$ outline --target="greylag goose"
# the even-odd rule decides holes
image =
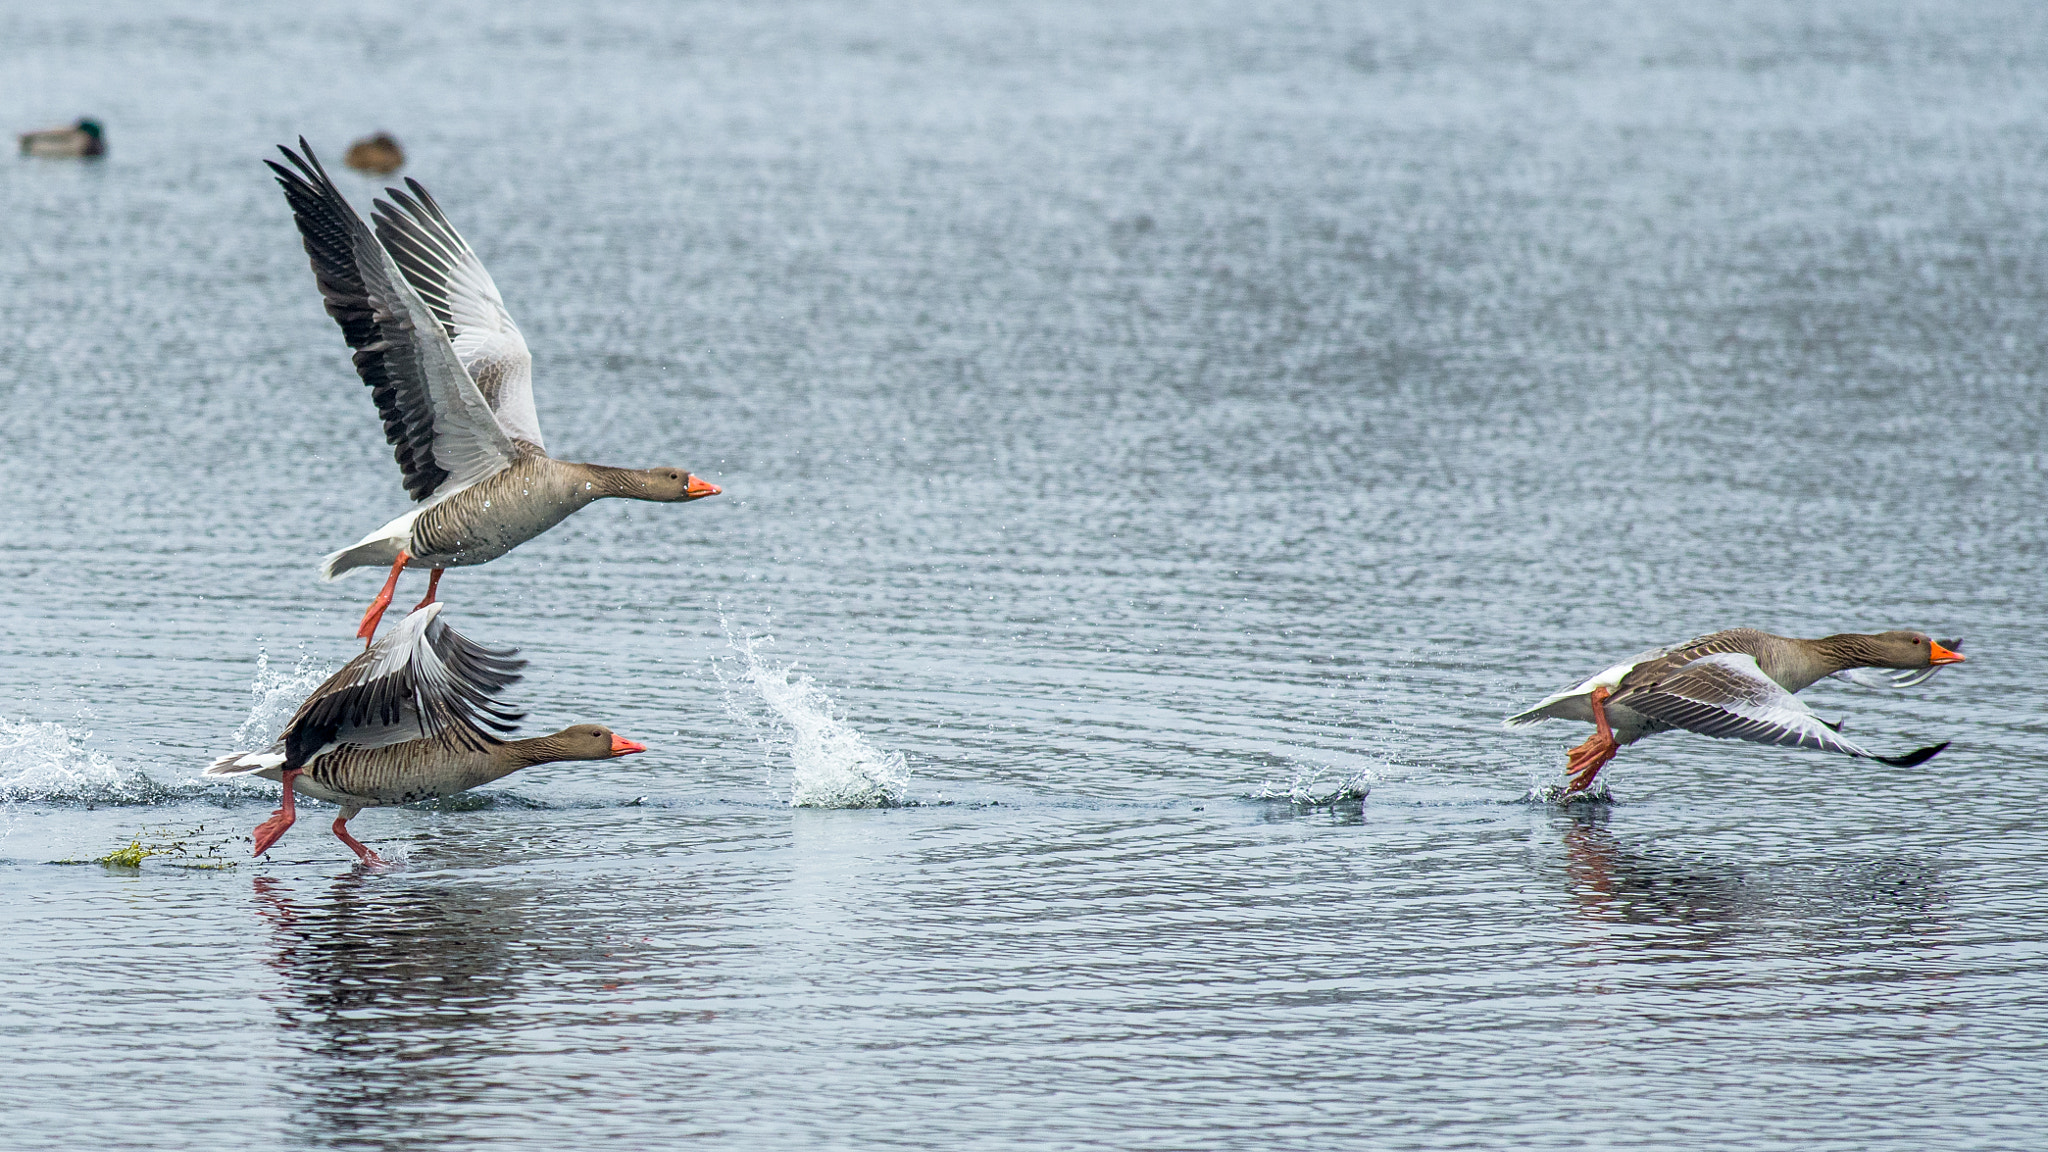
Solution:
[[[389,634],[328,678],[303,702],[276,742],[263,751],[222,755],[203,771],[208,778],[251,774],[283,784],[282,806],[256,830],[254,854],[260,856],[295,822],[294,790],[343,807],[331,829],[367,866],[384,862],[347,832],[346,825],[362,808],[413,802],[463,792],[532,765],[567,760],[602,760],[647,750],[595,723],[573,726],[546,737],[508,741],[494,734],[513,731],[521,714],[505,711],[491,696],[520,678],[516,653],[477,646],[438,618],[443,606],[436,602],[413,611]]]
[[[1557,692],[1504,721],[1510,729],[1561,718],[1595,724],[1595,734],[1568,754],[1569,795],[1584,792],[1619,748],[1650,734],[1676,729],[1779,746],[1812,748],[1909,768],[1930,759],[1949,745],[1945,742],[1896,757],[1879,756],[1840,734],[1840,725],[1823,721],[1793,695],[1824,677],[1833,676],[1870,686],[1910,687],[1928,679],[1939,667],[1963,661],[1959,641],[1940,642],[1921,632],[1902,631],[1798,639],[1738,627],[1672,646],[1649,649]]]
[[[86,158],[102,156],[106,151],[102,126],[96,120],[79,119],[74,125],[40,130],[19,134],[17,138],[21,155],[51,158]]]
[[[393,203],[376,201],[376,234],[353,212],[301,137],[303,156],[280,147],[297,172],[267,160],[287,195],[328,311],[353,349],[356,371],[370,388],[409,495],[423,504],[323,560],[322,578],[329,581],[356,567],[389,565],[390,575],[363,618],[357,634],[369,642],[405,568],[428,568],[433,573],[422,605],[433,602],[444,568],[485,563],[540,534],[592,501],[609,496],[674,503],[718,495],[721,489],[679,468],[624,469],[556,460],[544,448],[533,397],[530,353],[486,269],[422,185],[408,179],[411,195],[390,188]]]
[[[369,175],[386,176],[394,173],[405,164],[405,155],[402,148],[389,133],[380,132],[371,136],[358,139],[351,144],[344,155],[344,162],[350,168]]]

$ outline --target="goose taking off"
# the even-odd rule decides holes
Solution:
[[[409,495],[423,504],[325,559],[321,576],[328,581],[358,566],[390,566],[386,583],[363,617],[358,636],[371,641],[403,568],[428,568],[433,572],[423,605],[433,601],[444,568],[485,563],[540,534],[597,498],[619,497],[662,502],[687,501],[720,494],[720,489],[680,468],[623,469],[556,460],[545,451],[533,398],[530,353],[487,271],[423,186],[409,179],[410,194],[389,188],[392,202],[376,201],[374,235],[344,199],[301,137],[302,155],[280,148],[295,170],[266,160],[286,193],[329,314],[339,323],[361,378],[370,388]]]
[[[1939,667],[1963,661],[1959,640],[1937,641],[1923,633],[1904,631],[1797,639],[1741,628],[1721,631],[1679,645],[1648,650],[1558,692],[1504,721],[1509,729],[1560,718],[1596,724],[1595,734],[1568,754],[1569,795],[1584,792],[1619,748],[1650,734],[1676,729],[1779,746],[1813,748],[1910,768],[1947,748],[1947,742],[1897,757],[1880,756],[1854,743],[1812,712],[1793,694],[1830,675],[1868,686],[1909,687],[1929,679]]]
[[[546,737],[508,741],[493,733],[511,733],[522,714],[503,710],[492,695],[519,680],[524,663],[511,652],[477,646],[438,618],[443,606],[436,602],[415,610],[387,635],[322,683],[301,705],[277,741],[263,751],[221,756],[203,771],[209,777],[253,774],[283,784],[283,805],[255,830],[255,855],[261,856],[295,821],[294,790],[343,807],[331,829],[367,865],[384,863],[346,830],[346,823],[366,807],[408,803],[463,792],[532,765],[558,761],[608,759],[647,750],[597,724],[576,725]]]

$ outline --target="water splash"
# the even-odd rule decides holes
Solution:
[[[1368,796],[1375,778],[1370,770],[1360,769],[1344,775],[1337,775],[1327,765],[1297,762],[1292,765],[1292,777],[1284,788],[1271,781],[1263,783],[1258,791],[1250,795],[1250,799],[1265,801],[1281,801],[1304,807],[1326,807],[1338,804],[1360,802]]]
[[[165,794],[163,786],[137,769],[117,764],[104,754],[88,747],[93,732],[73,729],[58,723],[0,719],[0,803],[12,804],[25,801],[88,802],[127,804],[155,802]]]
[[[267,650],[259,648],[257,672],[249,688],[253,699],[249,714],[233,735],[234,751],[262,749],[276,740],[283,727],[304,700],[332,671],[315,664],[302,645],[296,666],[288,673],[273,669]]]
[[[902,753],[880,751],[836,714],[832,700],[795,662],[776,665],[763,660],[758,649],[773,638],[735,635],[727,628],[727,640],[736,657],[712,663],[723,689],[726,713],[755,734],[768,758],[771,779],[778,759],[785,755],[792,772],[790,803],[793,807],[838,808],[892,807],[904,803],[908,779],[908,766]]]
[[[1567,792],[1568,784],[1551,773],[1531,778],[1524,802],[1529,804],[1571,806],[1579,804],[1612,803],[1612,798],[1606,777],[1597,777],[1590,789],[1574,793]]]

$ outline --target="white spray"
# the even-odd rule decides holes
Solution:
[[[302,646],[296,667],[288,673],[272,669],[267,650],[259,649],[257,671],[249,689],[253,698],[250,713],[233,735],[234,751],[257,750],[266,747],[276,739],[286,723],[305,699],[331,673],[314,665]]]
[[[713,667],[724,689],[726,713],[752,731],[761,742],[773,777],[777,760],[785,756],[792,773],[790,803],[793,807],[840,808],[891,807],[904,802],[909,777],[903,754],[879,750],[835,713],[833,702],[795,662],[775,666],[763,661],[758,650],[763,643],[773,644],[771,637],[735,637],[728,628],[727,639],[738,660],[715,661]]]
[[[100,799],[112,801],[139,799],[156,790],[154,783],[136,772],[118,766],[104,754],[85,747],[93,734],[89,731],[77,731],[54,722],[0,720],[0,801]]]

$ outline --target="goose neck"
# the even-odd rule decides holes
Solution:
[[[1806,645],[1816,662],[1826,666],[1820,675],[1827,675],[1853,668],[1881,666],[1887,663],[1886,654],[1879,651],[1875,637],[1862,634],[1835,634],[1812,641]]]
[[[555,737],[545,736],[509,741],[498,748],[498,758],[506,763],[508,772],[521,768],[559,761],[568,758],[569,753]]]
[[[580,491],[593,499],[609,497],[622,498],[644,498],[646,486],[642,471],[590,464],[577,465],[584,483],[578,486]]]

